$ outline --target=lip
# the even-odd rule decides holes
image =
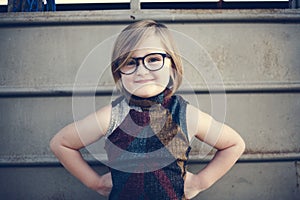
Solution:
[[[141,79],[143,80],[138,80],[134,81],[135,83],[142,84],[148,83],[153,81],[153,79]]]

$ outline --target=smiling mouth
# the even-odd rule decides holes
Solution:
[[[134,82],[136,83],[143,84],[145,83],[148,83],[154,80],[152,79],[146,79],[142,80],[138,80]]]

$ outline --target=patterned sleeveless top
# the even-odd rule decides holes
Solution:
[[[187,102],[180,96],[175,95],[168,98],[162,93],[157,96],[148,99],[140,104],[135,103],[134,98],[129,100],[124,97],[120,97],[112,103],[112,115],[109,129],[106,135],[105,146],[112,177],[113,187],[109,197],[110,200],[124,200],[128,199],[133,200],[173,200],[186,199],[184,193],[184,183],[186,172],[186,164],[190,149],[186,123],[186,108]],[[138,103],[142,99],[135,99]]]

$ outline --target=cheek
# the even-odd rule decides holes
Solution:
[[[130,87],[130,83],[131,83],[130,79],[127,75],[127,77],[122,76],[120,80],[122,85],[125,89],[129,89],[127,88]]]
[[[163,74],[164,74],[161,78],[165,84],[168,84],[171,78],[171,73],[172,75],[173,71],[171,67],[165,67]]]
[[[133,78],[132,78],[129,76],[125,76],[120,79],[121,81],[122,87],[128,92],[132,94],[135,94],[136,92],[141,86],[136,85],[134,82]]]
[[[168,85],[171,78],[170,75],[170,73],[167,73],[169,74],[161,78],[161,85],[165,87],[167,87],[167,85]]]

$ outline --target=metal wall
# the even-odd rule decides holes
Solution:
[[[227,175],[208,190],[198,195],[195,199],[241,199],[245,200],[258,199],[299,199],[300,163],[300,122],[300,61],[300,10],[225,10],[221,11],[197,10],[142,10],[138,8],[128,11],[58,12],[54,13],[0,13],[0,167],[0,199],[105,199],[85,187],[63,168],[49,150],[49,141],[57,131],[67,124],[73,121],[72,98],[72,89],[77,74],[86,58],[96,46],[117,33],[131,21],[150,18],[162,21],[172,29],[184,34],[202,46],[216,65],[226,91],[226,115],[225,122],[237,130],[245,140],[247,147],[245,154]],[[205,85],[205,80],[186,60],[185,81],[180,91],[186,98],[198,101],[200,109],[212,113],[212,95],[225,95],[219,92],[222,88],[219,81],[210,89]],[[105,70],[96,90],[96,108],[101,107],[110,101],[113,84],[109,70]],[[189,166],[190,170],[196,172],[208,162],[212,155],[199,156],[203,151],[201,143],[193,143],[193,154]],[[83,151],[85,157],[100,174],[106,172],[107,168],[90,156],[88,151]],[[197,51],[193,48],[186,48],[184,54],[197,56]],[[90,89],[88,84],[82,86],[80,94],[84,95]],[[88,114],[91,110],[87,109],[81,115]]]

